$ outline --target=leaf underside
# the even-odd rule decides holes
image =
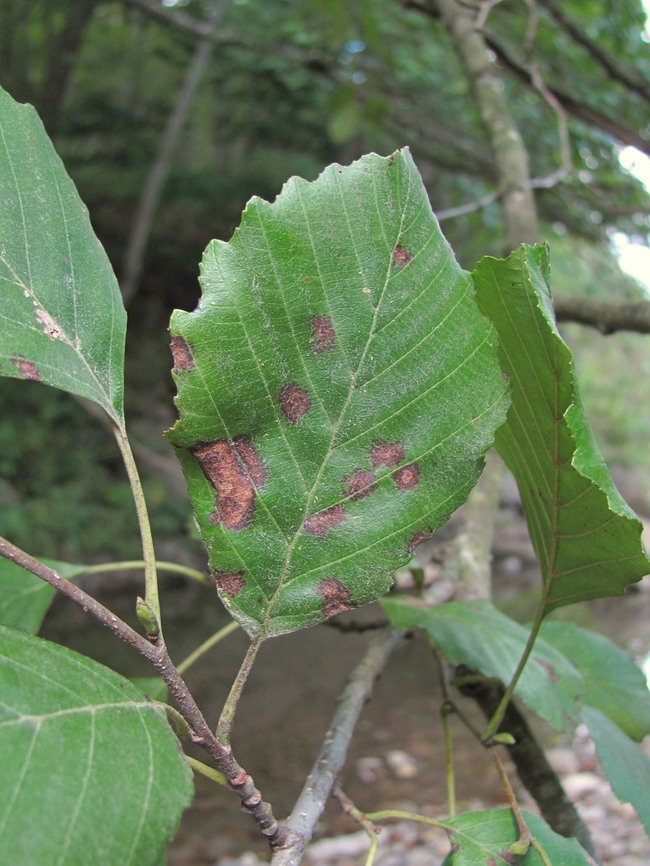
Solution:
[[[462,503],[481,471],[483,455],[506,411],[506,387],[497,365],[493,330],[477,310],[469,277],[460,269],[434,218],[421,180],[407,150],[384,159],[372,154],[347,167],[332,165],[313,183],[291,178],[274,204],[252,199],[231,242],[213,242],[206,251],[201,270],[202,299],[195,313],[174,312],[171,328],[179,421],[167,435],[176,446],[222,600],[251,636],[267,637],[300,628],[378,597],[390,587],[392,571],[410,559],[413,550]]]
[[[494,324],[499,335],[499,358],[512,387],[512,402],[506,422],[498,432],[494,442],[517,481],[531,537],[541,566],[544,589],[544,611],[585,600],[624,594],[625,586],[642,578],[650,569],[641,540],[642,525],[617,491],[593,439],[579,396],[571,353],[555,327],[550,288],[548,249],[542,245],[535,247],[523,246],[503,261],[485,257],[473,273],[478,304]]]
[[[119,425],[123,425],[123,374],[126,316],[117,282],[105,252],[94,233],[85,208],[52,145],[33,107],[16,103],[0,87],[0,323],[0,375],[41,382],[88,399],[102,406]]]
[[[64,648],[35,637],[0,626],[0,752],[3,756],[0,777],[0,846],[4,862],[34,866],[96,863],[157,866],[192,794],[191,775],[160,705],[149,702],[135,686],[98,663]]]

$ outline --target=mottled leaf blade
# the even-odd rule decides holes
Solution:
[[[165,718],[163,708],[145,698],[140,690],[114,672],[77,653],[35,637],[0,626],[0,750],[3,756],[0,778],[0,846],[4,862],[37,866],[91,863],[155,866],[160,862],[166,846],[192,796],[191,774]]]
[[[620,727],[626,735],[639,742],[650,733],[650,692],[644,674],[631,657],[607,638],[567,622],[549,621],[542,624],[540,636],[561,651],[565,657],[571,660],[583,675],[581,691],[583,703],[600,711]]]
[[[40,381],[98,403],[119,424],[123,424],[123,374],[126,316],[117,282],[105,252],[94,233],[85,208],[32,106],[15,103],[0,87],[0,309],[0,375]]]
[[[56,590],[44,581],[9,560],[0,557],[0,624],[32,633],[37,633],[48,610],[56,594]],[[43,563],[56,571],[67,580],[85,572],[85,566],[44,559]]]
[[[548,251],[544,246],[523,246],[504,260],[483,258],[473,275],[480,307],[494,323],[498,333],[501,364],[511,383],[512,401],[507,420],[496,436],[496,445],[518,483],[531,537],[541,565],[545,611],[580,601],[623,594],[626,585],[641,579],[650,569],[641,540],[641,524],[616,490],[594,441],[580,401],[571,352],[561,338],[555,325],[550,290]]]
[[[508,617],[488,602],[479,600],[451,602],[433,607],[410,597],[390,596],[381,602],[392,624],[404,631],[414,627],[422,628],[436,644],[445,658],[455,665],[462,664],[488,677],[499,679],[506,685],[511,679],[527,644],[529,630]],[[572,730],[579,720],[581,707],[582,676],[564,654],[539,637],[532,654],[517,683],[515,694],[557,730]]]
[[[537,844],[544,852],[543,858],[533,845],[524,856],[512,856],[507,849],[518,839],[516,825],[510,810],[492,809],[481,812],[470,812],[444,822],[451,828],[450,837],[454,851],[444,860],[445,866],[483,866],[487,864],[516,863],[522,866],[542,866],[549,862],[555,866],[587,866],[589,861],[585,852],[576,839],[567,839],[557,834],[540,818],[525,811],[522,815]]]
[[[294,177],[273,204],[252,199],[231,242],[213,242],[206,251],[201,269],[202,299],[195,313],[174,312],[171,328],[180,419],[168,435],[178,450],[222,600],[251,635],[269,636],[307,626],[342,610],[375,599],[390,586],[392,571],[409,560],[413,546],[434,530],[465,499],[482,468],[483,455],[505,413],[506,387],[497,365],[493,330],[476,309],[470,279],[458,266],[432,214],[421,180],[407,150],[385,159],[371,154],[348,167],[330,166],[313,184]]]

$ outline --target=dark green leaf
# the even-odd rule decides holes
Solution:
[[[540,635],[549,643],[561,651],[578,668],[584,678],[581,689],[583,703],[599,710],[615,723],[631,738],[638,741],[650,733],[650,694],[645,676],[629,655],[605,637],[578,627],[570,623],[550,621],[542,625]]]
[[[527,643],[529,631],[485,601],[459,601],[431,607],[420,601],[409,597],[390,597],[381,602],[393,625],[404,630],[415,627],[423,628],[452,664],[463,664],[488,677],[496,678],[507,684],[510,680]],[[533,652],[518,682],[515,692],[528,706],[558,730],[572,729],[580,714],[579,696],[583,682],[578,672],[562,653],[543,640],[537,639]]]
[[[36,634],[56,594],[56,590],[36,576],[6,559],[0,557],[0,624]],[[40,561],[54,569],[64,578],[71,579],[85,572],[85,566],[65,563],[46,559]]]
[[[410,560],[412,549],[462,503],[481,471],[484,453],[505,413],[506,388],[497,365],[493,330],[477,310],[468,276],[459,268],[433,217],[422,182],[407,150],[384,159],[372,154],[347,167],[332,165],[312,184],[293,177],[273,205],[253,198],[231,243],[212,242],[205,254],[201,276],[203,296],[196,313],[175,312],[171,326],[180,419],[168,436],[178,447],[195,511],[223,601],[250,635],[270,636],[310,625],[338,612],[375,599],[390,587],[392,571]]]
[[[0,306],[0,375],[40,381],[98,403],[119,424],[123,424],[123,371],[126,316],[117,282],[107,257],[91,227],[87,212],[32,107],[15,103],[7,93],[0,88]]]
[[[489,864],[516,863],[520,866],[542,866],[545,862],[532,845],[526,856],[512,857],[507,850],[517,839],[516,825],[510,810],[493,809],[482,812],[467,813],[444,822],[451,827],[450,841],[455,848],[445,861],[448,866],[485,866]],[[555,866],[586,866],[588,861],[584,850],[575,839],[567,839],[558,835],[538,816],[524,812],[524,817],[533,837],[545,852],[548,861]]]
[[[506,423],[497,434],[496,444],[518,483],[531,537],[541,566],[544,589],[544,611],[585,600],[623,594],[626,584],[640,580],[650,569],[641,541],[641,524],[616,490],[595,444],[579,398],[571,354],[555,327],[551,297],[548,252],[544,246],[523,247],[512,253],[507,260],[483,259],[474,273],[478,304],[494,323],[500,336],[499,356],[512,388],[512,403]]]
[[[168,725],[162,707],[145,699],[140,691],[126,680],[93,661],[41,639],[0,627],[0,751],[3,757],[0,778],[0,847],[4,862],[24,866],[50,866],[54,864],[114,864],[140,866],[157,865],[192,795],[191,774]]]
[[[585,707],[583,717],[596,747],[597,754],[606,776],[615,794],[621,801],[631,803],[636,810],[649,836],[650,834],[650,798],[647,794],[650,790],[650,759],[641,748],[622,732],[620,728],[598,710],[591,707]]]

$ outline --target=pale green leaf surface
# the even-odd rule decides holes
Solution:
[[[94,233],[85,208],[52,145],[33,107],[16,103],[0,87],[0,311],[0,375],[39,381],[88,399],[102,406],[118,424],[123,424],[123,371],[126,316],[117,282],[105,252]]]
[[[410,597],[390,596],[381,602],[392,624],[403,630],[415,627],[423,628],[439,648],[445,658],[454,664],[463,664],[488,677],[496,678],[507,684],[511,679],[528,640],[529,630],[512,620],[488,602],[479,600],[452,602],[433,607]],[[582,679],[578,671],[562,653],[544,640],[538,639],[531,656],[517,684],[515,692],[529,707],[558,730],[571,730],[579,718],[581,706],[579,700],[582,688]]]
[[[469,276],[460,269],[434,218],[421,180],[407,150],[384,159],[372,154],[347,167],[331,165],[313,184],[293,177],[273,205],[256,198],[248,204],[241,225],[229,243],[213,242],[205,253],[201,271],[202,299],[195,313],[174,312],[171,327],[180,420],[168,435],[178,449],[198,522],[223,601],[251,636],[267,637],[313,624],[328,616],[375,599],[390,587],[392,571],[410,560],[414,546],[441,524],[465,499],[482,469],[483,455],[506,411],[507,389],[497,365],[493,329],[476,308]]]
[[[518,483],[531,537],[541,565],[545,611],[580,601],[623,594],[626,584],[640,580],[650,569],[641,541],[641,524],[616,490],[595,444],[578,393],[571,353],[555,327],[550,289],[548,254],[546,247],[523,246],[503,261],[485,257],[473,273],[479,305],[498,330],[500,362],[512,385],[512,402],[505,425],[497,432],[496,445]]]
[[[617,725],[598,710],[592,707],[585,707],[583,714],[584,721],[595,744],[598,758],[616,796],[623,802],[630,802],[634,808],[650,837],[650,759],[641,748],[628,737]]]
[[[56,590],[44,581],[7,559],[0,558],[0,624],[36,634],[56,594]],[[55,570],[64,578],[71,579],[85,572],[85,566],[43,559],[43,564]]]
[[[489,864],[516,863],[520,866],[544,866],[544,861],[532,845],[526,855],[514,858],[508,852],[508,848],[517,838],[516,824],[510,810],[494,809],[481,812],[470,812],[444,822],[451,828],[450,840],[455,849],[444,861],[444,866],[485,866]],[[586,866],[588,861],[584,850],[575,839],[567,839],[557,834],[538,816],[523,812],[524,819],[533,837],[543,849],[552,866]]]
[[[29,635],[0,626],[0,752],[3,756],[0,777],[0,848],[4,862],[24,866],[85,866],[90,863],[151,866],[160,862],[166,844],[176,830],[182,812],[192,797],[191,775],[161,707],[145,699],[140,690],[115,673],[93,661],[64,648]]]
[[[583,703],[597,709],[619,726],[626,735],[637,741],[650,734],[650,693],[645,676],[638,666],[628,654],[605,637],[567,622],[546,621],[542,626],[539,635],[570,659],[583,676],[581,691]]]

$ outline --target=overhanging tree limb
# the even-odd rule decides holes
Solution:
[[[196,92],[207,70],[214,47],[213,37],[228,0],[214,0],[209,21],[209,33],[204,34],[198,43],[175,106],[167,122],[156,158],[152,165],[136,211],[127,249],[121,286],[124,303],[128,304],[137,290],[143,267],[144,256],[158,202],[171,165],[172,160],[181,132],[189,114]]]
[[[650,330],[650,301],[615,302],[587,297],[561,297],[554,300],[557,322],[574,322],[594,327],[602,333],[607,335],[618,331],[629,331],[648,334]]]

